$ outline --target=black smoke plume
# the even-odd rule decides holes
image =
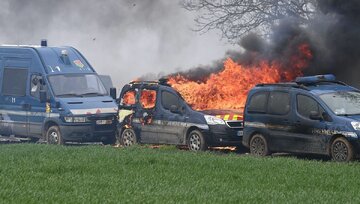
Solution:
[[[360,0],[318,0],[316,13],[312,19],[305,25],[299,20],[293,17],[289,17],[279,21],[273,28],[272,33],[266,40],[252,33],[241,39],[239,43],[242,49],[239,51],[228,51],[224,57],[210,65],[195,67],[189,70],[171,74],[171,76],[179,74],[184,75],[193,80],[200,81],[205,79],[212,73],[216,73],[222,70],[223,66],[222,62],[229,57],[241,64],[249,65],[253,65],[259,62],[259,60],[267,60],[271,63],[272,60],[280,61],[283,69],[291,67],[291,57],[296,51],[298,46],[303,43],[307,43],[310,47],[313,57],[304,71],[304,75],[327,74],[335,74],[338,79],[352,85],[360,88]]]

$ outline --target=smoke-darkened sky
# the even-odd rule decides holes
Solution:
[[[66,45],[73,46],[81,51],[99,73],[111,75],[115,86],[119,88],[125,83],[135,78],[151,73],[169,73],[203,64],[207,64],[222,57],[226,50],[233,47],[224,41],[220,41],[218,33],[212,32],[201,35],[191,30],[194,26],[194,14],[187,11],[179,6],[179,1],[172,0],[64,0],[0,0],[0,25],[1,29],[0,44],[39,44],[40,39],[47,39],[49,46]]]

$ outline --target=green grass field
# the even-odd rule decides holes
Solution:
[[[360,202],[360,166],[359,162],[347,163],[337,163],[329,161],[308,160],[282,156],[263,158],[256,158],[248,155],[228,154],[214,152],[194,153],[167,146],[157,149],[152,149],[143,147],[123,148],[96,146],[57,146],[33,144],[12,144],[8,145],[0,145],[0,203],[121,203],[220,203],[283,203],[287,202],[296,203],[331,203]]]

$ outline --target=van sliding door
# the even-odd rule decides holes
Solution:
[[[28,129],[27,112],[30,107],[31,106],[27,103],[26,94],[28,78],[28,66],[25,66],[30,64],[30,61],[24,60],[7,60],[3,69],[2,88],[1,92],[2,98],[3,109],[0,110],[2,121],[1,121],[3,126],[7,126],[11,135],[22,136],[28,136]]]

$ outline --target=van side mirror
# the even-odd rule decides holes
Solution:
[[[41,90],[39,91],[40,101],[42,103],[46,103],[47,101],[47,94],[46,90]]]
[[[32,80],[32,84],[36,86],[39,82],[39,78],[38,77],[34,77]]]
[[[111,98],[116,99],[116,94],[117,96],[116,92],[117,92],[116,88],[112,88],[114,87],[110,88],[110,94]]]
[[[310,114],[309,118],[313,120],[322,120],[323,119],[322,116],[321,117],[318,111],[311,111]]]
[[[332,122],[333,121],[331,117],[328,113],[324,112],[322,113],[322,117],[325,121],[330,122]]]

